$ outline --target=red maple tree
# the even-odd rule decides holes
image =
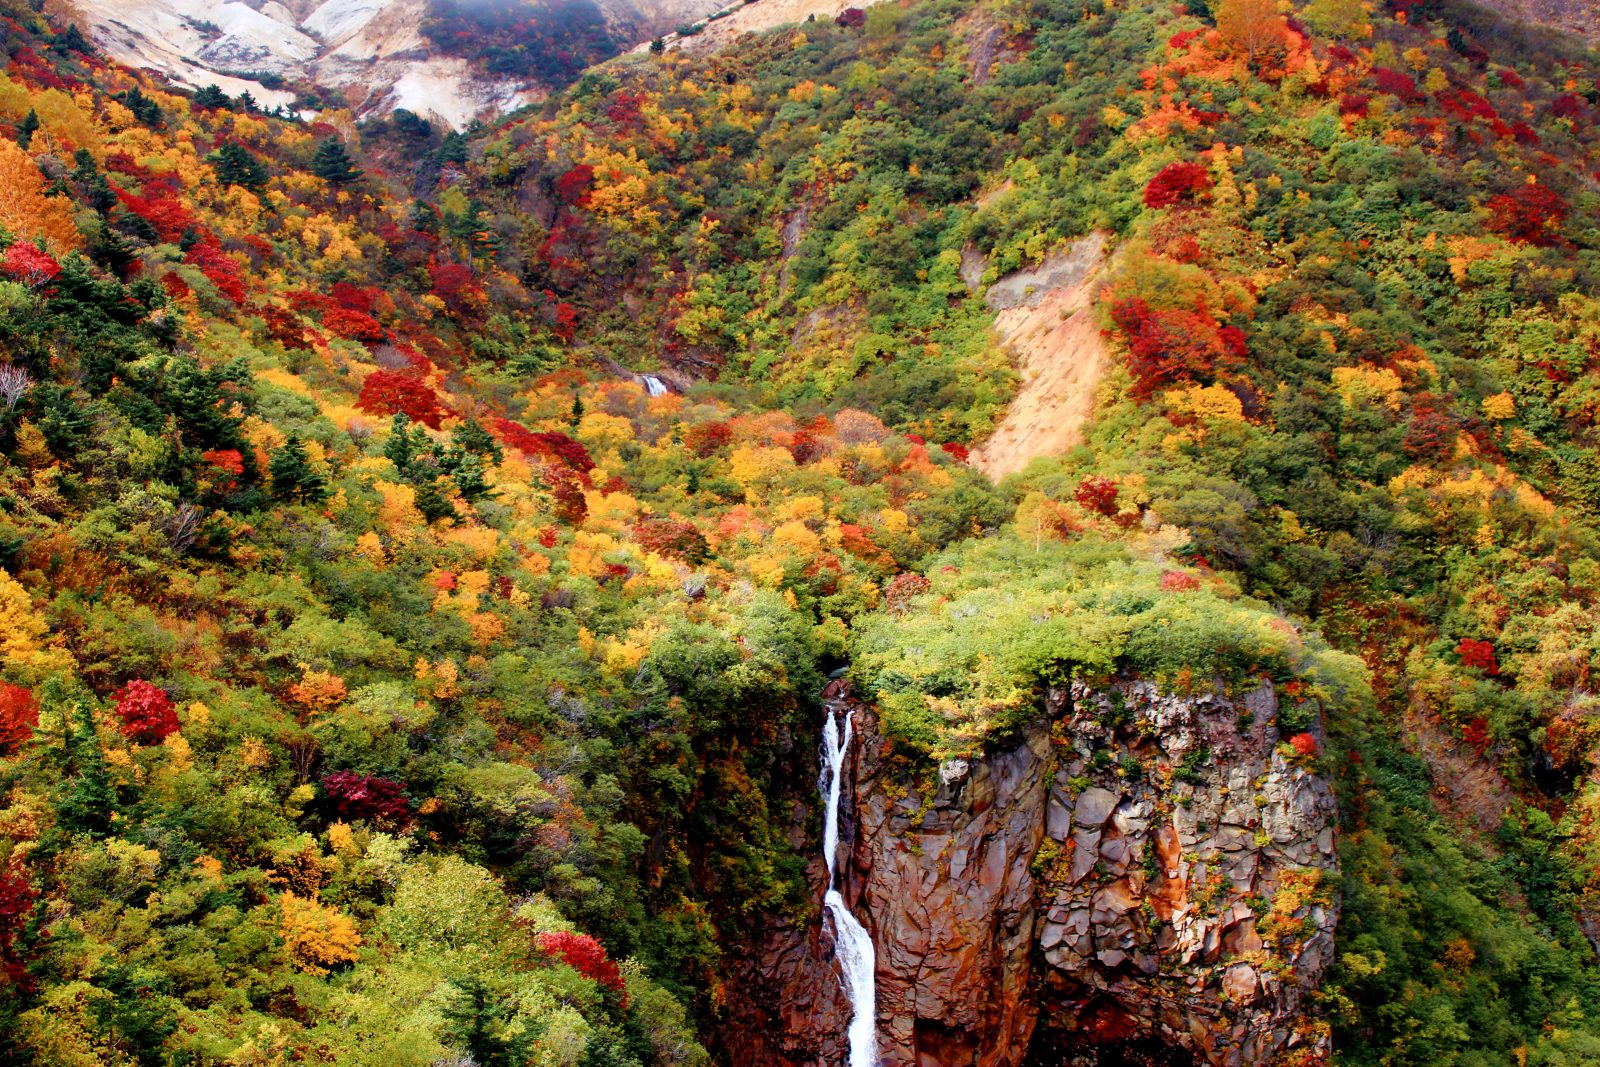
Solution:
[[[0,753],[9,752],[30,739],[38,722],[39,708],[37,701],[28,689],[6,683],[0,683]]]
[[[158,744],[180,728],[171,699],[165,691],[145,680],[134,680],[121,687],[113,696],[115,714],[122,722],[121,732],[130,739],[145,744]]]

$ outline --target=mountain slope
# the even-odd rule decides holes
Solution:
[[[1600,63],[1575,45],[1448,5],[1098,4],[919,1],[743,38],[736,49],[627,54],[588,70],[540,108],[461,138],[401,118],[284,120],[210,93],[188,96],[102,58],[24,4],[7,0],[0,127],[0,1045],[32,1063],[702,1064],[774,1040],[800,1057],[842,1047],[819,879],[818,693],[853,692],[865,733],[842,826],[838,887],[885,961],[885,1048],[924,1067],[971,1063],[1261,1061],[1395,1066],[1590,1063],[1600,1056],[1595,668],[1600,595],[1596,433]],[[995,483],[966,461],[1026,395],[995,311],[1092,233],[1112,250],[1074,336],[1098,329],[1104,372],[1078,442]],[[964,932],[999,921],[1003,952],[973,953]],[[520,39],[490,35],[468,42],[485,69]],[[1011,768],[1026,787],[1008,807],[986,791]],[[918,908],[974,890],[924,924]]]

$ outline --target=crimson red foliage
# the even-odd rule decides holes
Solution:
[[[53,256],[30,243],[18,240],[9,247],[0,263],[0,271],[13,280],[32,288],[38,288],[52,281],[60,274],[61,268]]]
[[[795,431],[788,449],[798,465],[804,465],[820,457],[825,452],[822,444],[814,433],[805,429]]]
[[[1148,397],[1159,389],[1179,381],[1211,382],[1236,368],[1246,353],[1243,333],[1235,327],[1219,327],[1211,317],[1198,310],[1166,309],[1154,310],[1141,298],[1114,302],[1112,310],[1113,321],[1125,336],[1129,346],[1129,367],[1135,378],[1134,393],[1139,398]]]
[[[1318,745],[1315,737],[1309,733],[1301,733],[1293,736],[1289,742],[1297,754],[1303,757],[1316,756],[1318,749]]]
[[[32,981],[25,968],[25,960],[17,948],[17,938],[24,931],[38,895],[22,871],[13,866],[0,870],[0,976],[23,991],[32,990]]]
[[[1524,89],[1527,85],[1522,78],[1512,70],[1502,68],[1496,71],[1500,82],[1503,87],[1515,89]]]
[[[1388,68],[1374,67],[1371,72],[1376,86],[1380,91],[1405,101],[1414,101],[1420,98],[1413,78],[1401,72]]]
[[[1368,97],[1358,93],[1347,93],[1342,95],[1339,106],[1341,114],[1362,118],[1368,116]]]
[[[945,442],[939,446],[943,452],[960,462],[968,462],[970,458],[970,451],[966,445],[958,442]]]
[[[185,257],[185,262],[198,268],[201,272],[223,295],[236,304],[242,303],[247,299],[239,262],[223,251],[215,238],[208,236],[193,245]]]
[[[699,529],[690,522],[665,518],[652,518],[635,525],[632,532],[635,540],[640,546],[660,555],[679,559],[691,565],[697,565],[708,557],[710,549],[709,543]]]
[[[835,21],[837,26],[849,28],[858,28],[864,26],[866,21],[866,13],[862,9],[851,7],[843,10],[836,16]]]
[[[400,783],[379,776],[365,775],[352,771],[339,771],[326,775],[322,780],[323,788],[334,802],[341,819],[365,819],[377,822],[405,824],[410,818],[410,804]]]
[[[31,739],[33,730],[38,724],[39,705],[29,689],[5,683],[0,683],[0,752],[7,752]]]
[[[368,344],[382,343],[387,335],[383,326],[370,315],[363,312],[342,307],[334,307],[324,312],[321,325],[335,336]]]
[[[1558,241],[1560,229],[1570,213],[1570,208],[1558,194],[1543,185],[1529,184],[1518,187],[1513,193],[1496,196],[1488,202],[1490,228],[1519,243],[1548,247]]]
[[[623,90],[617,93],[615,97],[606,107],[606,115],[611,121],[624,126],[634,126],[638,123],[642,106],[648,99],[648,95],[642,91],[631,92]]]
[[[1468,722],[1463,732],[1464,738],[1480,756],[1487,751],[1492,741],[1488,728],[1487,720],[1479,715]]]
[[[594,179],[594,168],[588,164],[580,164],[568,170],[555,181],[555,193],[565,204],[581,207],[587,205]]]
[[[334,283],[330,288],[328,296],[340,307],[367,315],[372,315],[379,294],[376,288],[359,286],[343,281]]]
[[[1205,166],[1194,162],[1175,162],[1167,165],[1147,184],[1143,198],[1146,206],[1155,209],[1170,207],[1183,203],[1193,203],[1207,198],[1213,183]]]
[[[433,389],[418,377],[410,373],[380,369],[371,373],[363,384],[356,406],[362,410],[375,414],[390,415],[402,412],[412,421],[437,430],[448,411]]]
[[[557,460],[575,472],[584,475],[595,467],[595,463],[581,443],[560,432],[534,432],[509,419],[496,418],[493,423],[496,434],[508,445],[521,451],[531,458],[543,457]]]
[[[128,683],[113,694],[114,712],[122,722],[121,732],[128,738],[143,744],[159,743],[179,729],[179,723],[170,698],[166,692],[146,680],[136,680]]]
[[[1542,144],[1542,140],[1534,129],[1527,122],[1517,121],[1510,126],[1511,135],[1519,144],[1536,147]]]
[[[458,313],[483,296],[483,290],[478,284],[470,267],[459,263],[434,259],[428,265],[432,292],[443,300],[452,311]]]
[[[163,241],[172,242],[179,240],[183,233],[194,225],[194,217],[177,197],[171,182],[146,182],[147,195],[135,195],[116,188],[116,195],[127,210],[143,219],[155,228]]]
[[[1456,651],[1465,666],[1479,669],[1492,676],[1500,674],[1493,643],[1469,638],[1463,638],[1457,646]]]
[[[538,934],[536,940],[539,948],[542,952],[559,959],[585,977],[607,988],[620,993],[624,988],[624,982],[619,968],[599,942],[589,935],[561,931]]]
[[[1552,102],[1551,111],[1557,117],[1576,119],[1581,118],[1585,112],[1585,106],[1582,100],[1578,96],[1569,93],[1560,95]]]
[[[1080,483],[1075,492],[1075,501],[1088,510],[1106,516],[1115,514],[1117,507],[1118,486],[1110,479],[1099,476],[1089,476]]]

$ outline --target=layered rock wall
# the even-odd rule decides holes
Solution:
[[[1265,686],[1235,701],[1218,694],[1165,698],[1144,682],[1098,691],[1053,692],[1041,720],[979,758],[916,771],[888,753],[868,707],[857,708],[858,741],[844,832],[843,892],[876,942],[880,1047],[886,1067],[1022,1067],[1033,1064],[1316,1064],[1327,1057],[1326,1030],[1305,1009],[1333,953],[1334,805],[1326,784],[1278,750],[1277,695]],[[848,1013],[819,924],[771,927],[755,951],[731,970],[723,1052],[730,1063],[809,1066],[841,1063]]]

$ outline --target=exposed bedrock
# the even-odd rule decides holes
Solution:
[[[1268,685],[1232,701],[1220,694],[1165,697],[1148,683],[1132,682],[1101,691],[1052,692],[1041,720],[975,758],[917,770],[891,757],[868,705],[857,707],[858,740],[843,822],[842,890],[876,942],[879,1041],[885,1067],[1028,1067],[1061,1064],[1317,1064],[1328,1055],[1326,1030],[1309,1010],[1309,998],[1332,959],[1336,904],[1335,806],[1327,784],[1278,750],[1277,695]],[[730,963],[721,1051],[728,1063],[804,1067],[841,1063],[849,1010],[818,921],[799,926],[773,923],[745,957]],[[813,881],[820,894],[825,878],[818,860]]]

